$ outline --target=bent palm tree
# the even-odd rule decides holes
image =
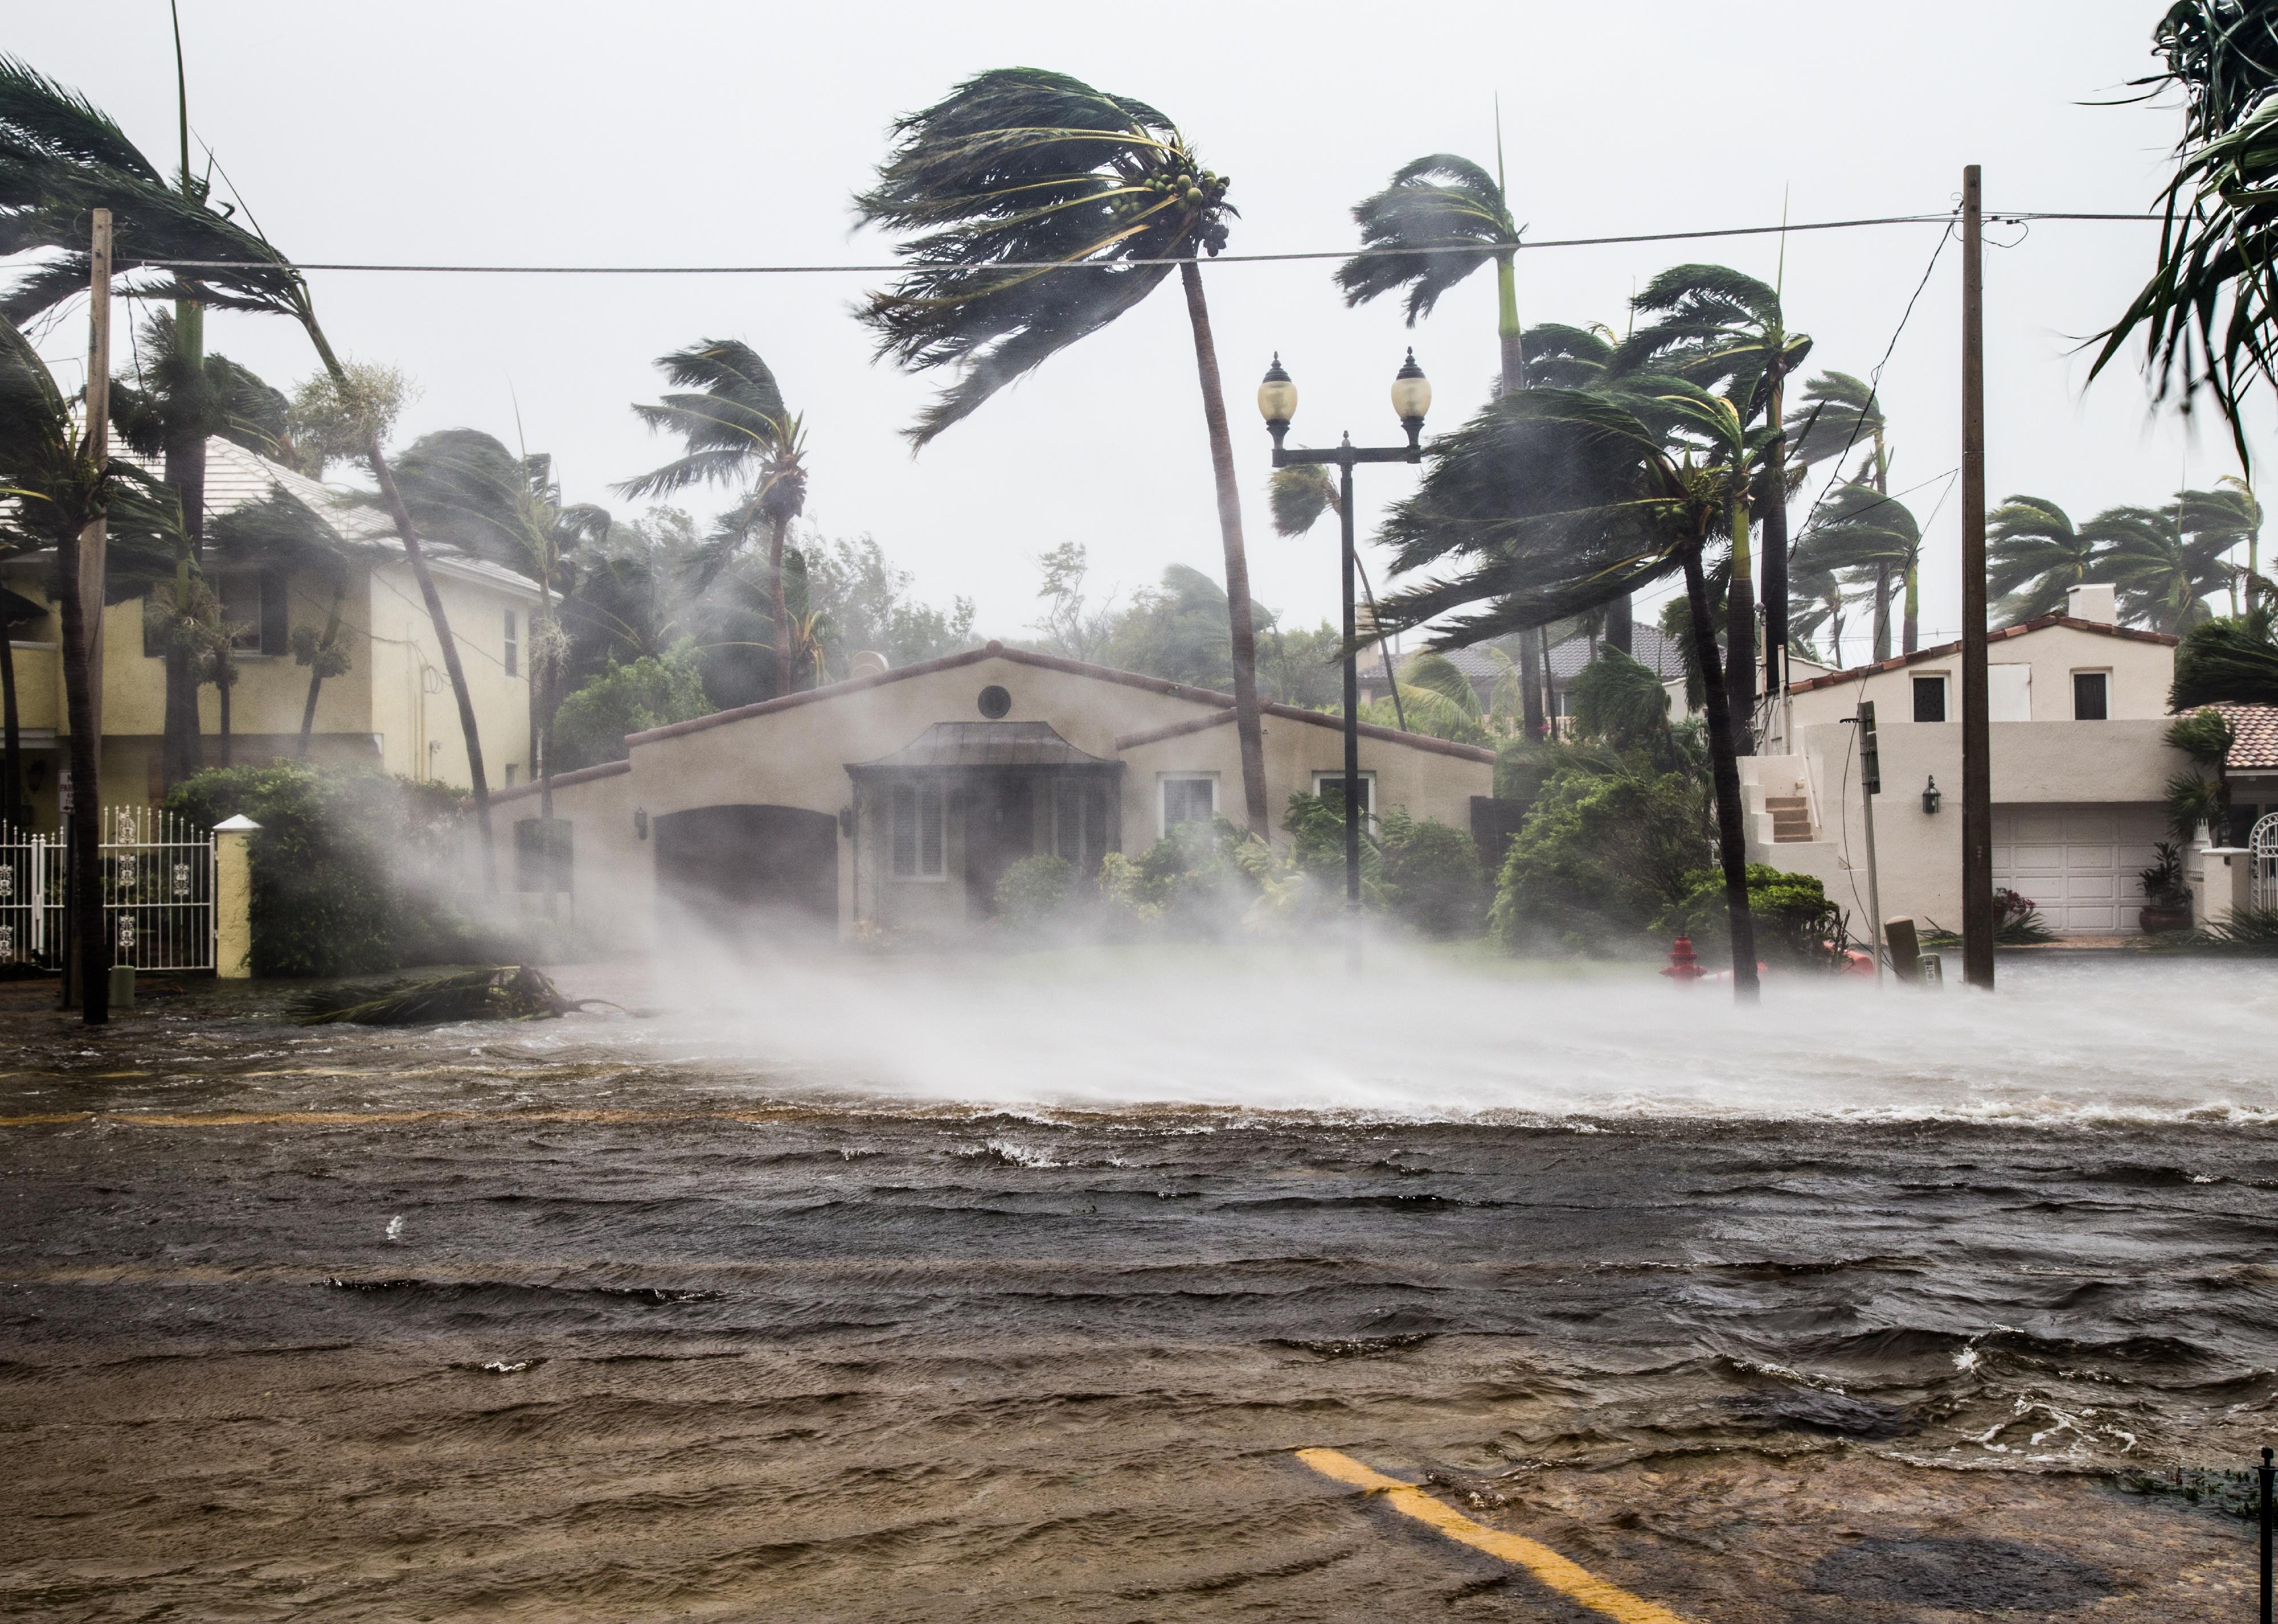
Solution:
[[[1786,416],[1790,460],[1801,469],[1833,460],[1839,464],[1856,449],[1862,459],[1849,483],[1871,484],[1877,493],[1887,497],[1890,455],[1886,440],[1887,420],[1874,386],[1852,375],[1831,371],[1810,379],[1803,387],[1801,403]],[[1874,617],[1877,660],[1889,658],[1891,579],[1886,569],[1875,576]],[[1792,556],[1800,550],[1812,530],[1808,519],[1804,536],[1791,550]]]
[[[0,57],[0,251],[50,250],[18,278],[0,303],[0,316],[19,324],[85,290],[88,281],[88,210],[104,206],[114,214],[113,263],[117,292],[187,304],[286,315],[302,326],[342,400],[354,402],[364,393],[321,328],[309,289],[296,268],[258,232],[239,225],[198,191],[187,194],[172,187],[111,118],[89,102],[13,58]],[[354,426],[355,443],[374,476],[413,569],[456,701],[483,843],[487,883],[495,889],[495,865],[486,779],[471,695],[444,606],[384,451],[386,415],[368,410]]]
[[[2198,545],[2222,560],[2243,547],[2246,555],[2243,569],[2245,602],[2251,606],[2262,590],[2259,568],[2259,531],[2264,517],[2261,507],[2245,483],[2234,477],[2224,477],[2213,490],[2180,492],[2177,496],[2182,530]],[[2236,610],[2241,596],[2234,578],[2232,603]],[[2240,567],[2226,565],[2227,569],[2238,570]]]
[[[1633,331],[1617,347],[1610,369],[1619,374],[1647,372],[1676,377],[1703,389],[1721,391],[1744,431],[1762,416],[1771,430],[1767,445],[1728,471],[1739,483],[1755,478],[1758,460],[1768,469],[1784,470],[1786,461],[1783,407],[1785,379],[1808,357],[1813,340],[1787,330],[1778,290],[1725,266],[1686,263],[1657,274],[1631,301],[1638,315],[1658,318]],[[1754,751],[1749,722],[1757,692],[1756,600],[1747,533],[1735,532],[1727,617],[1727,678],[1744,752]],[[1785,502],[1776,498],[1762,502],[1764,533],[1762,598],[1768,655],[1764,675],[1767,691],[1778,691],[1777,652],[1785,647],[1787,545]]]
[[[632,408],[651,429],[676,432],[686,446],[683,457],[616,487],[621,494],[637,499],[667,496],[701,484],[741,485],[745,494],[716,527],[714,545],[699,560],[705,584],[745,545],[756,525],[765,524],[769,538],[768,562],[778,695],[791,691],[794,655],[784,583],[784,552],[790,524],[804,509],[807,482],[801,419],[789,411],[771,370],[755,352],[738,340],[708,339],[657,360],[675,390],[658,403]]]
[[[1382,533],[1399,548],[1395,566],[1403,572],[1435,568],[1453,571],[1389,596],[1381,607],[1387,627],[1440,626],[1430,646],[1456,647],[1588,610],[1677,571],[1685,576],[1693,657],[1703,674],[1720,858],[1731,927],[1735,999],[1754,1002],[1758,987],[1748,897],[1734,726],[1709,610],[1707,554],[1720,533],[1747,527],[1746,484],[1726,472],[1760,454],[1766,435],[1749,431],[1731,403],[1680,380],[1640,377],[1621,395],[1539,387],[1504,396],[1426,452],[1431,467],[1417,492],[1394,507]]]
[[[892,289],[874,295],[861,317],[877,335],[878,352],[916,371],[952,364],[959,374],[908,433],[920,448],[996,393],[1142,301],[1178,266],[1193,335],[1223,542],[1232,671],[1248,827],[1262,841],[1270,832],[1257,683],[1256,636],[1232,449],[1217,355],[1196,256],[1220,252],[1227,240],[1228,178],[1204,168],[1189,141],[1165,114],[1138,100],[1109,95],[1066,75],[1025,68],[990,71],[963,82],[936,105],[898,119],[875,185],[855,200],[860,221],[912,234],[897,250],[909,267]]]
[[[2159,509],[2124,506],[2106,510],[2081,529],[2100,546],[2096,560],[2097,576],[2118,587],[2123,617],[2176,636],[2211,615],[2205,599],[2222,587],[2224,574],[2218,547],[2225,542],[2223,531],[2204,539],[2186,536],[2179,519],[2179,506]]]
[[[1491,260],[1496,267],[1500,385],[1505,392],[1526,386],[1525,353],[1516,300],[1515,261],[1523,228],[1515,222],[1508,204],[1498,152],[1498,174],[1491,177],[1480,165],[1452,154],[1433,154],[1413,161],[1396,171],[1387,187],[1355,205],[1352,214],[1362,233],[1363,254],[1342,263],[1334,274],[1349,306],[1356,307],[1383,294],[1406,289],[1406,324],[1412,327],[1433,309],[1441,297]]]
[[[2070,588],[2098,580],[2097,559],[2100,540],[2095,534],[2083,534],[2060,506],[2045,498],[2017,493],[2010,496],[1988,516],[1988,591],[1997,596],[1996,616],[2011,623],[2062,611]]]
[[[1917,522],[1906,505],[1865,484],[1850,484],[1838,486],[1816,507],[1793,564],[1803,576],[1831,571],[1860,583],[1873,582],[1878,590],[1874,657],[1877,662],[1891,658],[1887,593],[1880,590],[1894,577],[1903,583],[1902,652],[1913,654],[1919,644],[1919,569],[1923,538]]]

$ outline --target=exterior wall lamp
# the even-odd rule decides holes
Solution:
[[[646,841],[649,834],[649,818],[644,807],[637,807],[633,815],[633,821],[637,840]]]
[[[1938,812],[1942,799],[1942,793],[1936,785],[1934,775],[1929,777],[1922,795],[1922,803],[1924,813],[1934,816]]]

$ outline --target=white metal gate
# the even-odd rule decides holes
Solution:
[[[2251,870],[2250,906],[2257,911],[2278,906],[2278,812],[2262,816],[2252,827],[2249,839]]]
[[[212,833],[155,807],[129,806],[102,809],[100,853],[104,936],[111,949],[111,963],[151,971],[211,970],[214,964],[214,843]],[[0,840],[0,961],[58,968],[65,946],[66,837],[10,830]]]

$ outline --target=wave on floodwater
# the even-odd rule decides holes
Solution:
[[[568,972],[578,991],[596,980],[654,1010],[652,1019],[560,1025],[524,1043],[837,1107],[1096,1112],[1145,1109],[1395,1121],[1714,1118],[2075,1124],[2278,1121],[2278,964],[2149,961],[2132,956],[2004,964],[1999,995],[1823,979],[1770,979],[1761,1010],[1739,1010],[1717,985],[1679,987],[1640,971],[1537,975],[1385,948],[1356,984],[1336,962],[1201,952],[1181,961],[1100,955],[925,964],[680,963],[654,972]]]

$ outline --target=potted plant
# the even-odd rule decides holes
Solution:
[[[2155,845],[2156,862],[2139,872],[2146,903],[2138,916],[2142,930],[2148,934],[2189,929],[2191,922],[2191,901],[2181,850],[2175,842],[2162,842]]]

